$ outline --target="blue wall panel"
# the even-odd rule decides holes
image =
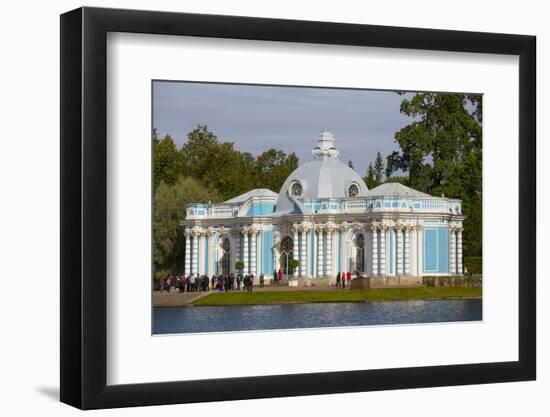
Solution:
[[[448,257],[449,239],[448,228],[444,227],[438,229],[438,272],[443,273],[448,273]]]
[[[273,274],[273,231],[261,231],[261,240],[262,244],[261,251],[262,249],[260,270],[263,274],[267,276]]]
[[[449,273],[449,232],[447,227],[431,227],[424,229],[423,239],[424,241],[423,250],[424,268],[424,272],[437,273]]]
[[[437,251],[438,249],[438,233],[437,228],[425,228],[424,231],[423,242],[424,240],[424,272],[437,272],[438,266],[437,267],[438,261]]]
[[[268,215],[273,213],[274,211],[274,206],[273,204],[265,203],[252,203],[252,204],[248,210],[246,216],[255,216]]]

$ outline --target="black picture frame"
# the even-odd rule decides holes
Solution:
[[[534,380],[536,376],[536,47],[536,38],[531,36],[273,19],[84,7],[61,15],[61,306],[60,310],[61,322],[61,401],[82,409],[106,408],[352,392]],[[120,32],[328,44],[514,55],[519,56],[519,285],[519,361],[505,362],[298,374],[119,385],[107,386],[107,271],[107,177],[106,42],[108,32]]]

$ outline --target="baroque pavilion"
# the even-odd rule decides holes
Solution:
[[[235,267],[238,260],[244,263],[243,273],[258,276],[263,273],[267,280],[280,268],[286,276],[311,283],[323,277],[334,283],[337,273],[351,271],[354,276],[370,277],[380,281],[382,285],[406,285],[419,283],[422,276],[463,275],[462,246],[463,217],[461,211],[461,200],[431,196],[398,183],[385,183],[369,190],[363,180],[352,168],[341,162],[331,133],[324,130],[312,152],[312,160],[299,166],[286,180],[278,194],[268,189],[255,189],[219,204],[189,204],[186,209],[186,218],[182,223],[186,238],[184,268],[186,275],[204,275],[238,273]],[[298,260],[299,266],[291,269],[291,259]]]

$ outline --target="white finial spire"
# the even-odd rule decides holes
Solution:
[[[339,159],[339,151],[335,148],[334,143],[334,137],[332,133],[325,130],[320,133],[318,144],[312,151],[313,158],[317,160],[335,159]]]

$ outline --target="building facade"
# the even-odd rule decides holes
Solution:
[[[255,189],[219,204],[191,204],[186,207],[186,218],[182,223],[186,238],[184,268],[187,275],[196,274],[205,275],[236,273],[236,261],[244,262],[244,272],[258,277],[262,272],[267,278],[280,268],[286,276],[310,280],[325,278],[335,282],[337,272],[349,272],[362,276],[400,279],[405,283],[413,283],[423,276],[438,275],[462,275],[462,230],[464,218],[461,213],[461,200],[442,197],[434,197],[397,183],[386,183],[369,190],[361,177],[351,168],[341,162],[331,132],[322,132],[317,145],[312,152],[312,160],[298,167],[286,180],[278,194],[268,189]],[[298,259],[298,267],[291,268],[291,259]]]

